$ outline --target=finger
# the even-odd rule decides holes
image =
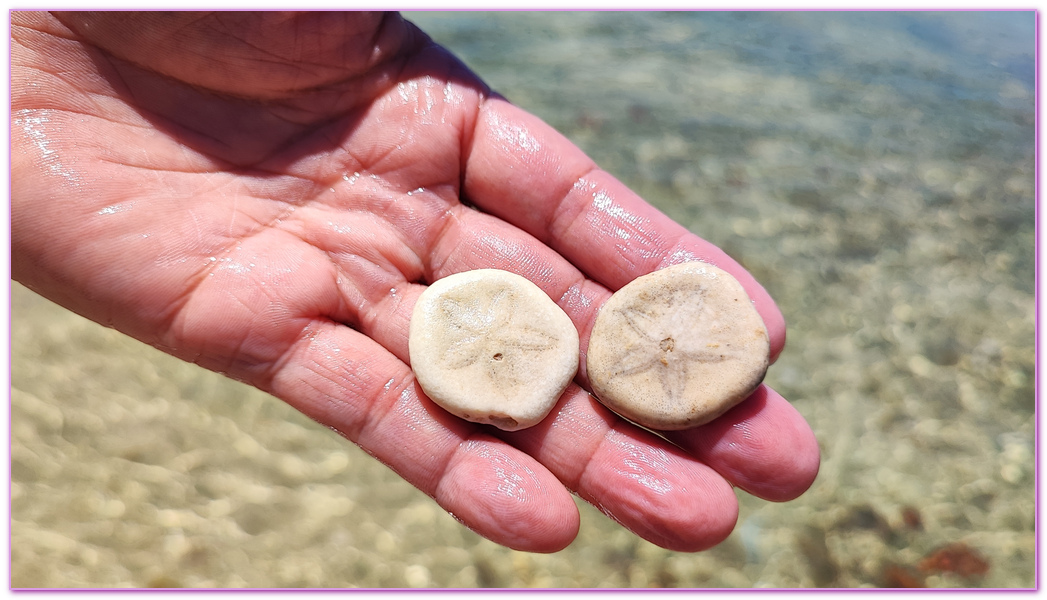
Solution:
[[[550,246],[592,278],[614,291],[637,277],[672,264],[700,260],[714,264],[735,276],[743,285],[768,328],[773,360],[781,352],[785,338],[784,318],[766,291],[746,270],[717,247],[694,235],[648,204],[608,174],[600,170],[576,146],[539,119],[497,98],[483,103],[466,164],[464,194],[479,208],[514,224]]]
[[[721,542],[730,534],[737,520],[738,504],[732,488],[718,473],[663,440],[620,419],[579,388],[572,386],[560,400],[553,416],[529,429],[502,434],[506,440],[536,458],[571,489],[616,521],[643,538],[670,550],[692,552],[709,548]]]
[[[430,402],[420,391],[409,368],[397,358],[365,336],[337,323],[317,321],[306,332],[272,380],[270,391],[310,417],[344,435],[436,501],[469,528],[495,542],[514,549],[536,552],[555,552],[567,546],[576,536],[580,520],[574,502],[558,480],[530,456],[480,432],[479,427],[455,418]]]
[[[784,501],[796,498],[810,487],[818,473],[820,452],[817,441],[802,416],[776,392],[764,385],[759,387],[752,396],[711,423],[694,429],[667,433],[666,437],[715,470],[736,486],[756,496],[773,501]]]

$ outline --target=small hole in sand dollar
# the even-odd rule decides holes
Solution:
[[[502,353],[497,353],[493,355],[492,359],[496,361],[500,361],[504,358]]]

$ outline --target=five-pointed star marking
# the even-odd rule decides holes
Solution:
[[[675,289],[663,303],[664,308],[636,303],[619,310],[620,314],[639,337],[639,343],[628,348],[620,358],[620,367],[616,374],[623,376],[635,375],[654,369],[666,394],[673,399],[681,398],[686,388],[689,368],[692,364],[716,362],[737,358],[738,352],[725,343],[713,339],[703,318],[705,289],[699,288],[696,300],[692,290]]]
[[[457,370],[482,361],[489,377],[504,377],[514,384],[522,383],[516,376],[516,362],[527,359],[524,355],[543,351],[552,347],[557,340],[555,336],[513,319],[518,304],[511,290],[504,289],[491,296],[462,298],[444,297],[440,302],[440,308],[447,318],[451,328],[456,329],[457,339],[447,348],[441,362],[448,369]]]

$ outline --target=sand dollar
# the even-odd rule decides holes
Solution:
[[[469,421],[491,424],[510,431],[535,425],[547,415],[576,373],[579,361],[579,344],[577,331],[572,321],[538,286],[521,276],[502,270],[481,269],[451,275],[435,282],[421,294],[414,309],[410,326],[409,349],[411,365],[420,386],[431,399],[449,412]]]
[[[607,407],[630,420],[652,429],[673,430],[689,428],[711,421],[747,397],[761,382],[769,365],[769,343],[766,327],[740,283],[725,271],[706,263],[694,262],[672,266],[638,278],[621,288],[602,306],[592,330],[587,357],[588,378],[595,394]]]

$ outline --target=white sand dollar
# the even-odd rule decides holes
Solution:
[[[747,397],[761,382],[769,365],[769,343],[766,327],[740,283],[725,271],[706,263],[692,262],[672,266],[638,278],[621,288],[602,306],[591,333],[586,365],[592,390],[606,407],[639,424],[653,429],[674,430],[690,428],[711,421]]]
[[[409,349],[411,365],[420,386],[431,399],[449,412],[469,421],[489,424],[511,431],[533,426],[547,415],[576,373],[579,361],[578,333],[572,321],[539,287],[525,278],[510,272],[492,269],[481,269],[451,275],[435,282],[421,294],[414,309],[410,326]]]

